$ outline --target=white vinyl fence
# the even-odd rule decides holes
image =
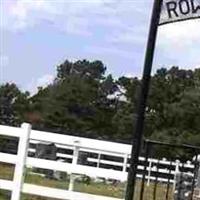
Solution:
[[[129,166],[128,160],[130,157],[131,145],[117,143],[91,139],[64,135],[54,133],[31,130],[31,125],[25,123],[19,128],[0,125],[0,135],[15,137],[19,138],[18,150],[16,155],[0,152],[0,162],[9,163],[15,165],[14,177],[12,181],[0,179],[0,189],[8,190],[12,191],[11,200],[19,200],[21,193],[24,193],[42,196],[60,199],[71,200],[120,200],[115,198],[77,192],[73,191],[75,174],[86,175],[92,178],[101,178],[118,180],[122,182],[125,182],[127,178],[127,170]],[[24,183],[24,173],[25,167],[32,167],[64,172],[71,174],[69,188],[65,190],[61,189],[56,189],[47,187]],[[148,184],[157,178],[152,174],[155,172],[161,176],[156,179],[162,182],[167,182],[169,179],[161,175],[171,175],[170,182],[174,185],[174,176],[178,169],[183,164],[178,161],[170,162],[165,159],[161,160],[150,158],[148,158],[148,163],[146,179]],[[28,153],[35,153],[35,148],[31,147],[38,143],[42,143],[47,144],[54,143],[58,149],[66,150],[69,149],[74,153],[57,153],[57,157],[62,158],[63,162],[41,159],[28,156]],[[88,155],[86,164],[80,163],[78,161],[79,157],[84,151]],[[188,163],[184,163],[184,167],[189,168],[195,168],[189,161]],[[166,167],[159,168],[155,167],[157,163],[161,164]],[[137,169],[144,170],[144,166],[140,165]],[[145,160],[143,157],[139,157],[141,163]],[[175,166],[173,170],[169,169],[171,165]],[[142,178],[142,174],[137,174],[138,178]]]

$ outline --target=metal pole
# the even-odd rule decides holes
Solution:
[[[145,58],[143,75],[142,82],[137,113],[137,118],[133,141],[132,143],[131,162],[129,170],[127,184],[126,191],[125,200],[133,200],[134,196],[134,191],[136,180],[137,167],[138,163],[138,159],[140,151],[143,134],[144,117],[145,113],[146,104],[149,87],[152,66],[155,47],[157,32],[160,18],[160,14],[163,0],[154,0],[153,10],[151,20],[150,29],[149,33],[147,46]]]

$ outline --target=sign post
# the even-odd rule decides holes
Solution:
[[[160,19],[160,15],[161,11],[162,3],[163,0],[154,0],[153,11],[151,19],[150,29],[149,33],[147,46],[145,58],[143,75],[142,80],[142,84],[139,99],[139,103],[137,113],[137,118],[133,141],[132,144],[131,161],[129,170],[127,183],[125,200],[133,200],[134,196],[134,190],[136,182],[136,177],[138,161],[140,152],[143,134],[144,117],[145,113],[146,104],[149,87],[152,66],[154,53],[157,34],[158,26]]]

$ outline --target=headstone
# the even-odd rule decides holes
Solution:
[[[51,143],[53,144],[42,144],[40,143],[36,145],[36,150],[35,157],[38,158],[46,159],[51,160],[56,160],[57,157],[56,156],[57,149],[55,145],[56,144]]]
[[[57,180],[59,180],[66,181],[67,179],[67,173],[59,171],[54,171],[53,174],[53,178]]]
[[[37,158],[51,160],[55,160],[57,159],[56,155],[57,149],[55,145],[55,144],[51,143],[53,144],[44,144],[40,143],[36,145],[36,150],[35,157]],[[46,175],[46,177],[51,178],[55,178],[53,177],[54,171],[52,170],[44,169],[40,169],[36,168],[33,170],[38,173],[41,173]]]
[[[191,195],[192,185],[193,179],[193,175],[190,173],[189,173],[180,172],[176,174],[176,179],[175,177],[176,184],[174,196],[174,200],[189,200]]]
[[[89,164],[88,160],[89,154],[88,152],[80,151],[79,150],[79,154],[77,164],[84,165],[88,165]]]

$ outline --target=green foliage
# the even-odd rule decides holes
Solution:
[[[29,104],[28,99],[29,94],[28,92],[24,93],[20,91],[14,83],[11,84],[7,83],[6,84],[0,85],[0,124],[14,125],[18,125],[24,121],[25,120],[24,116],[26,112],[28,109]]]
[[[199,80],[200,76],[199,69],[194,71],[188,70],[180,70],[176,67],[174,67],[169,70],[165,70],[165,73],[160,73],[159,70],[152,79],[151,89],[150,93],[149,104],[149,111],[147,114],[152,121],[153,125],[151,132],[151,138],[163,141],[167,141],[173,143],[186,143],[200,145],[200,140],[193,141],[195,140],[192,138],[199,138],[200,129],[200,89]]]
[[[84,136],[95,137],[105,135],[109,133],[112,134],[112,127],[110,127],[113,114],[115,110],[115,99],[110,99],[106,96],[111,95],[118,89],[116,84],[111,75],[104,76],[105,66],[99,61],[90,62],[85,60],[72,63],[65,61],[64,63],[57,67],[57,76],[55,79],[54,83],[46,88],[42,89],[34,96],[30,100],[32,109],[32,113],[30,113],[29,117],[35,113],[37,113],[39,121],[32,121],[33,126],[37,128],[43,128],[62,133],[72,134]]]
[[[19,126],[22,122],[26,121],[26,117],[25,116],[29,109],[29,102],[28,98],[29,94],[28,92],[22,93],[19,89],[14,83],[5,83],[7,84],[0,85],[0,124],[3,125]],[[9,141],[9,139],[2,136],[0,136],[0,151],[5,150]],[[17,145],[15,141],[14,143]]]
[[[111,75],[105,75],[106,68],[101,61],[93,61],[81,60],[74,62],[66,61],[57,67],[57,75],[53,83],[44,88],[40,88],[35,96],[29,97],[28,93],[24,93],[19,90],[15,84],[5,84],[0,86],[0,124],[17,125],[24,121],[30,122],[35,129],[40,129],[58,132],[64,134],[70,134],[87,137],[98,138],[117,141],[130,142],[137,117],[136,113],[137,111],[138,97],[141,81],[137,78],[120,77],[118,80],[114,80]],[[193,70],[182,70],[175,66],[168,70],[164,68],[159,69],[152,77],[150,88],[148,103],[146,110],[146,118],[144,131],[147,138],[174,143],[186,143],[200,145],[200,69]]]
[[[60,80],[64,79],[68,76],[70,76],[75,74],[80,76],[83,77],[83,76],[90,77],[94,79],[101,79],[103,75],[105,72],[106,68],[101,61],[96,61],[92,62],[85,60],[80,60],[76,62],[73,63],[66,60],[64,63],[57,67],[57,79]]]

